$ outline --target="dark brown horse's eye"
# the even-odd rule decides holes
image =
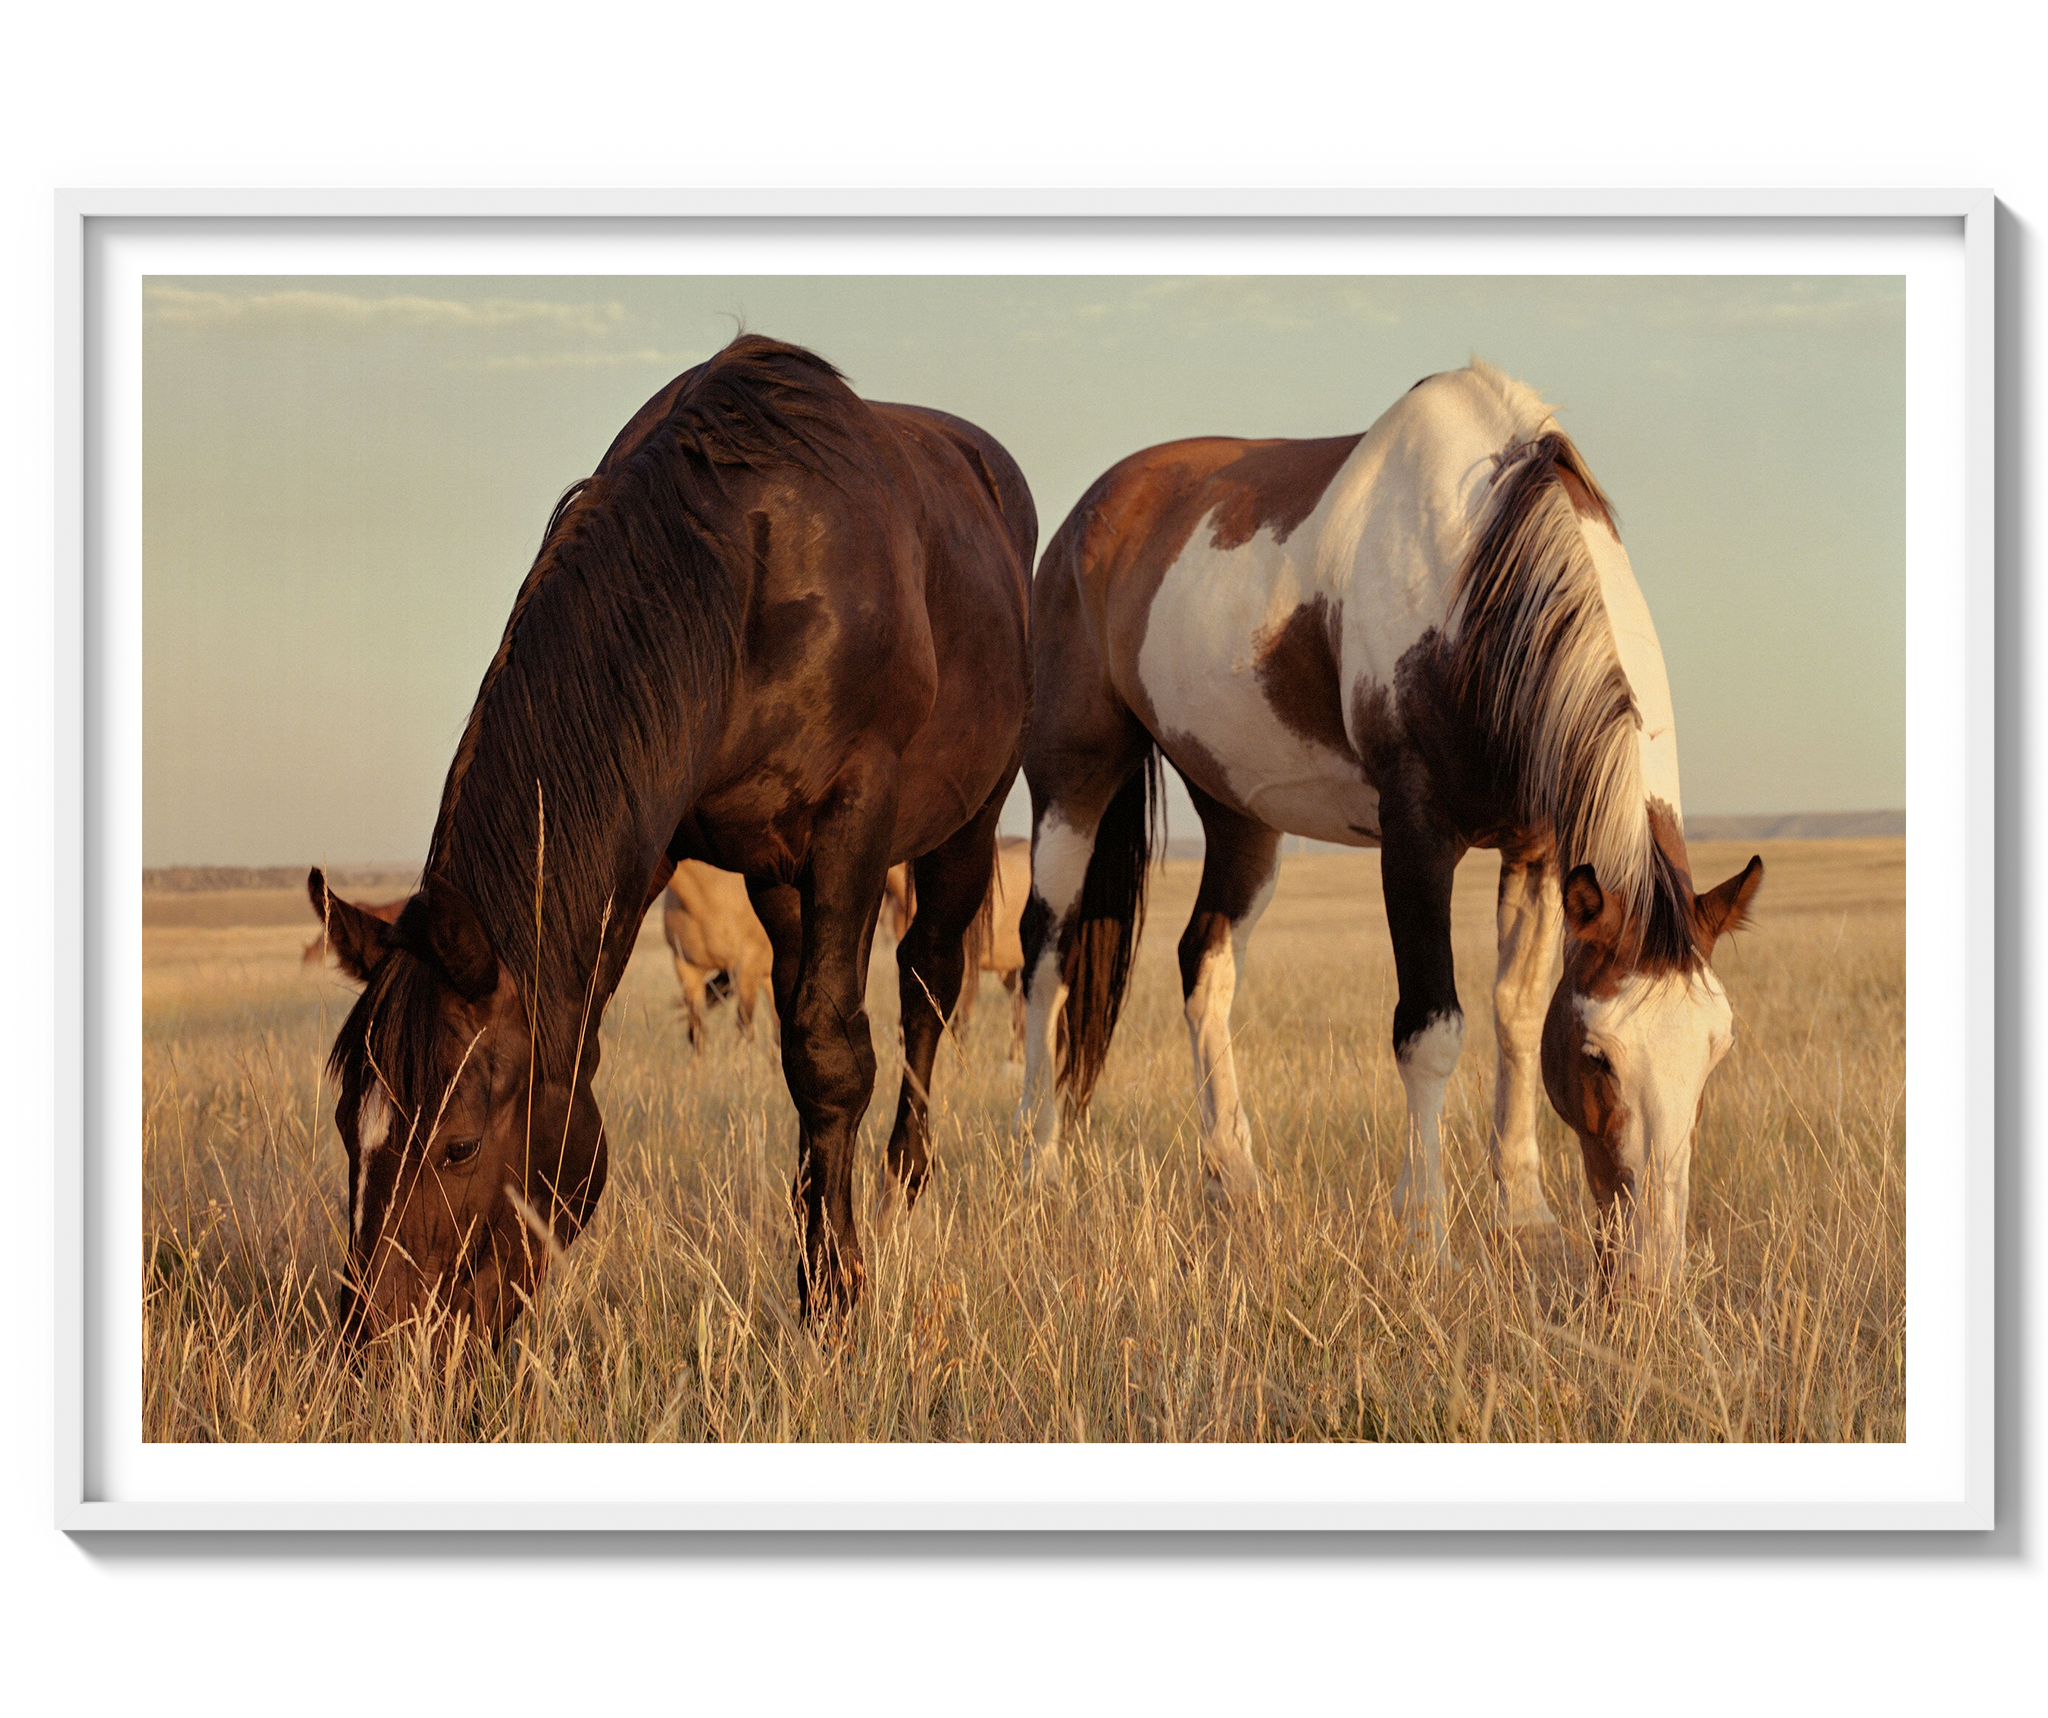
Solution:
[[[466,1162],[476,1154],[480,1147],[481,1139],[468,1139],[451,1142],[444,1150],[443,1161],[446,1166],[457,1166]]]

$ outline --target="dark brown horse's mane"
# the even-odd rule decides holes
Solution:
[[[731,487],[740,474],[800,468],[849,490],[857,486],[847,433],[867,410],[830,363],[798,347],[744,334],[651,401],[597,469],[559,500],[483,681],[448,774],[426,866],[470,901],[494,950],[526,996],[543,1068],[566,1079],[581,1049],[581,1002],[594,983],[601,998],[636,934],[647,883],[639,864],[673,833],[651,821],[674,808],[715,736],[740,653],[754,540]],[[358,1088],[372,1055],[396,1105],[408,1113],[432,1091],[437,1011],[432,984],[413,984],[395,970],[418,962],[393,960],[370,982],[336,1043],[331,1065],[346,1091]]]

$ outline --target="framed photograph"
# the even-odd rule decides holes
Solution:
[[[60,197],[59,784],[59,1525],[65,1528],[1989,1528],[1993,1523],[1993,204],[1988,192],[1831,193],[75,193]]]

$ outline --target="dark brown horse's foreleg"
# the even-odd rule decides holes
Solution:
[[[948,1018],[956,1018],[964,983],[979,976],[968,972],[963,940],[987,893],[994,863],[996,826],[1010,782],[1006,779],[1001,793],[991,799],[979,814],[938,848],[917,861],[914,868],[918,910],[898,949],[900,1003],[905,1059],[903,1082],[886,1157],[887,1175],[879,1194],[885,1215],[899,1195],[905,1208],[914,1203],[929,1174],[929,1087],[938,1044]]]

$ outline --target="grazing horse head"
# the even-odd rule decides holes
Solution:
[[[1602,1215],[1605,1273],[1647,1287],[1671,1280],[1683,1268],[1692,1143],[1706,1080],[1733,1044],[1733,1014],[1725,991],[1708,962],[1717,939],[1742,923],[1763,875],[1762,860],[1754,856],[1744,869],[1705,894],[1694,894],[1687,873],[1674,861],[1659,878],[1661,908],[1650,922],[1631,914],[1621,894],[1603,890],[1591,865],[1578,865],[1564,881],[1565,969],[1546,1016],[1541,1043],[1542,1076],[1554,1107],[1578,1137],[1588,1181]]]
[[[552,1249],[569,1244],[594,1206],[605,1178],[606,1142],[591,1088],[596,1046],[565,1074],[542,1067],[519,986],[496,954],[472,905],[457,888],[432,875],[391,923],[329,894],[322,872],[311,871],[307,888],[339,963],[365,987],[336,1041],[329,1066],[339,1088],[335,1115],[349,1161],[349,1255],[338,1310],[346,1333],[370,1338],[410,1318],[466,1320],[475,1334],[495,1340],[542,1283]]]

